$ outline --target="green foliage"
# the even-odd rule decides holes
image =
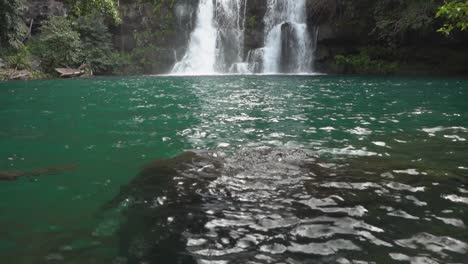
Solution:
[[[30,45],[21,45],[20,47],[16,48],[11,47],[7,49],[0,50],[0,55],[4,60],[4,69],[0,69],[0,80],[9,80],[12,74],[18,71],[26,70],[29,74],[28,79],[43,79],[49,77],[38,68],[38,64],[32,55]]]
[[[108,73],[112,71],[112,62],[111,58],[113,50],[112,41],[112,37],[108,30],[108,28],[104,22],[104,18],[96,13],[94,16],[82,17],[73,22],[73,28],[80,34],[81,48],[81,52],[79,55],[80,62],[89,64],[94,72],[99,73]]]
[[[46,72],[53,72],[54,68],[66,66],[76,66],[82,61],[80,61],[82,49],[82,43],[80,39],[80,35],[77,31],[73,29],[72,24],[66,17],[52,16],[42,25],[40,34],[37,40],[34,44],[33,53],[38,56],[39,56],[42,61],[42,66]]]
[[[153,20],[151,19],[147,20],[143,20],[142,26],[145,31],[150,31],[160,35],[157,37],[165,37],[168,33],[172,33],[174,29],[176,20],[174,13],[172,9],[175,5],[175,0],[151,0],[153,7],[152,13],[153,17],[158,19]]]
[[[21,0],[0,0],[0,48],[20,48],[23,44],[24,39],[27,33],[27,28],[25,24],[22,19],[23,7]]]
[[[119,0],[69,0],[67,1],[72,7],[72,11],[77,17],[81,17],[92,16],[98,13],[109,16],[116,24],[120,23],[121,19],[119,11]]]
[[[369,49],[363,49],[359,54],[355,55],[349,55],[347,56],[343,55],[339,55],[335,56],[335,64],[345,67],[345,70],[350,73],[373,74],[388,74],[393,73],[397,71],[399,66],[398,63],[379,59],[373,59],[369,54]]]
[[[173,8],[175,4],[176,0],[139,0],[142,2],[151,2],[153,6],[153,12],[155,13],[159,13],[162,9],[164,7],[169,8]]]
[[[131,75],[138,74],[142,72],[142,70],[139,65],[135,64],[133,59],[133,55],[128,53],[122,52],[115,52],[111,55],[112,67],[112,74],[119,75]]]
[[[254,29],[256,25],[257,21],[257,17],[252,15],[253,16],[249,16],[247,19],[247,28],[252,29]]]
[[[404,42],[410,36],[416,34],[421,35],[433,32],[433,25],[435,20],[433,14],[436,12],[438,5],[436,0],[414,0],[410,1],[396,0],[381,0],[375,2],[374,16],[375,22],[375,27],[373,32],[377,37],[379,39],[393,45],[397,45],[402,42]]]
[[[154,59],[157,55],[157,53],[159,50],[158,46],[157,46],[153,44],[149,44],[146,46],[139,46],[132,51],[132,58],[134,62],[142,68],[145,69],[149,69],[154,63]]]
[[[45,73],[39,70],[32,70],[31,72],[31,76],[30,78],[34,80],[44,79],[51,78],[52,78],[52,76]]]
[[[94,73],[111,73],[113,64],[111,59],[113,51],[112,41],[112,37],[108,30],[103,17],[99,15],[94,16],[80,17],[73,21],[65,17],[51,17],[42,25],[40,34],[32,41],[31,46],[32,53],[40,58],[42,62],[42,67],[46,72],[51,73],[58,67],[76,67],[84,63],[90,65]]]
[[[5,71],[1,69],[0,70],[0,81],[7,81],[8,79],[8,73]]]
[[[142,20],[139,30],[134,33],[135,47],[131,53],[133,65],[132,67],[127,67],[126,71],[131,74],[138,73],[148,73],[153,72],[153,66],[157,63],[157,58],[161,57],[163,51],[160,47],[168,46],[174,38],[173,36],[176,34],[175,29],[177,21],[174,14],[175,0],[149,0],[153,7],[151,16],[147,17],[147,19]],[[147,2],[147,0],[140,0],[143,2]]]
[[[17,69],[19,70],[23,70],[30,69],[32,64],[32,61],[31,54],[28,47],[23,45],[23,46],[14,51],[9,55],[6,56],[6,63],[9,68]]]
[[[444,25],[437,31],[449,36],[454,29],[458,29],[462,31],[468,29],[468,1],[447,1],[444,5],[439,8],[436,15],[437,18],[441,18],[445,21]]]

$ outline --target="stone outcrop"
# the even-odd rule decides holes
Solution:
[[[379,3],[384,1],[366,0],[345,1],[337,0],[308,0],[307,6],[308,10],[308,26],[317,28],[318,35],[317,40],[317,49],[315,53],[315,69],[320,72],[333,73],[344,73],[344,69],[335,63],[335,55],[354,55],[369,47],[378,50],[380,54],[372,54],[378,58],[400,64],[397,73],[424,74],[430,73],[445,74],[468,74],[468,53],[465,48],[468,44],[468,33],[456,33],[450,37],[446,37],[436,32],[440,24],[435,18],[436,4],[434,10],[424,10],[425,6],[418,11],[411,10],[404,13],[396,7],[389,6],[379,7]],[[422,25],[410,26],[406,31],[383,39],[381,35],[382,29],[378,27],[379,23],[383,24],[402,17],[412,15],[416,17],[428,16],[423,19],[415,21],[415,23],[427,23],[422,29],[416,29]],[[415,12],[427,12],[419,14]]]
[[[198,0],[192,0],[162,1],[156,10],[152,3],[138,3],[128,0],[120,1],[120,7],[122,23],[111,30],[114,37],[114,44],[117,49],[123,52],[131,52],[137,49],[147,47],[151,45],[155,47],[153,52],[145,52],[146,60],[154,62],[143,70],[148,73],[167,73],[175,63],[185,52],[186,46],[195,22]]]

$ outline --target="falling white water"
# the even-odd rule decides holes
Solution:
[[[197,13],[196,25],[194,30],[191,35],[189,45],[185,55],[180,62],[176,63],[172,71],[175,74],[189,74],[198,75],[211,74],[215,72],[216,54],[216,47],[217,31],[214,25],[214,11],[213,0],[200,0]]]
[[[218,58],[216,68],[216,70],[220,72],[243,73],[247,66],[243,65],[244,53],[245,18],[247,4],[247,0],[216,0],[216,14],[215,19],[218,32],[217,46],[218,52]]]
[[[282,72],[293,73],[306,73],[311,71],[311,67],[313,56],[313,50],[311,38],[307,26],[307,21],[305,0],[268,0],[267,12],[264,19],[265,25],[265,46],[263,49],[263,73],[278,73]],[[285,58],[281,57],[286,54]]]
[[[244,41],[245,19],[247,0],[200,0],[195,28],[191,35],[189,44],[185,55],[180,62],[176,63],[172,71],[173,74],[203,75],[232,72],[233,73],[248,73],[248,65],[243,63],[244,51]]]
[[[172,74],[195,75],[206,75],[224,73],[239,73],[243,74],[250,73],[310,73],[313,56],[313,44],[307,27],[306,0],[267,0],[267,10],[264,18],[265,30],[265,44],[263,48],[249,51],[246,56],[244,48],[246,11],[247,7],[247,0],[200,0],[198,8],[195,28],[190,37],[190,41],[185,56],[173,67]]]

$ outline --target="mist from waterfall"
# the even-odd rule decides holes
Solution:
[[[263,49],[263,73],[306,73],[311,71],[311,67],[313,56],[313,51],[311,37],[307,27],[306,0],[267,0],[268,5],[266,14],[264,19],[265,25],[265,46]]]

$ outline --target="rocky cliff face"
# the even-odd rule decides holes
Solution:
[[[145,62],[144,73],[168,73],[178,58],[183,55],[195,22],[198,0],[188,0],[162,1],[157,5],[150,3],[137,3],[134,1],[126,0],[120,2],[120,6],[122,23],[112,30],[114,37],[114,44],[121,52],[135,52],[140,53]]]
[[[257,1],[247,1],[248,4],[246,14],[246,25],[245,48],[246,51],[250,50],[254,50],[259,48],[263,46],[264,40],[264,21],[263,19],[265,15],[266,11],[266,0],[259,0]]]
[[[369,59],[384,63],[394,63],[399,65],[396,71],[402,73],[424,73],[463,74],[468,72],[468,53],[464,50],[468,43],[468,34],[459,33],[449,38],[442,35],[436,31],[440,24],[434,17],[435,12],[441,2],[437,0],[431,1],[407,1],[403,3],[396,1],[364,0],[345,1],[341,0],[307,0],[308,25],[312,35],[317,34],[317,47],[315,53],[314,67],[316,71],[330,73],[360,72],[359,65],[350,68],[343,65],[337,65],[335,59],[336,55],[353,56],[361,54],[365,51]],[[264,16],[266,12],[266,0],[248,1],[246,17],[245,57],[249,51],[264,46]],[[176,28],[178,39],[169,40],[167,44],[172,48],[176,47],[177,55],[183,54],[183,48],[187,43],[194,19],[197,1],[192,1],[189,5],[185,4],[183,10],[191,10],[191,12],[185,11],[185,22],[179,23]],[[169,66],[171,60],[167,57],[165,60]],[[177,1],[179,6],[187,1]],[[175,16],[181,18],[180,14]]]
[[[24,12],[25,16],[25,21],[28,25],[32,25],[32,34],[38,33],[38,30],[42,21],[46,20],[49,16],[64,16],[68,14],[68,9],[66,5],[62,1],[50,0],[28,0],[26,3]]]
[[[342,0],[307,0],[307,9],[309,29],[313,35],[317,34],[317,47],[315,51],[314,67],[316,71],[330,73],[359,72],[355,64],[352,68],[337,64],[335,59],[336,55],[353,56],[365,53],[372,60],[395,62],[399,64],[398,72],[407,73],[437,73],[464,74],[468,72],[468,34],[457,33],[449,39],[436,32],[439,22],[434,19],[434,13],[441,0],[423,1],[403,1],[363,0],[346,1]],[[119,51],[133,53],[142,61],[144,73],[167,73],[184,54],[195,22],[198,3],[199,0],[163,0],[155,3],[124,0],[120,2],[122,23],[112,29],[114,44]],[[245,54],[246,58],[249,50],[254,50],[264,45],[264,18],[267,6],[266,0],[250,0],[246,9]],[[25,23],[32,23],[33,34],[37,31],[41,21],[51,15],[67,15],[67,7],[63,2],[54,0],[28,0]]]
[[[318,28],[318,40],[315,61],[316,70],[331,73],[345,73],[351,71],[342,65],[336,65],[335,55],[349,55],[362,54],[363,49],[370,58],[385,62],[396,62],[399,66],[396,73],[409,73],[464,74],[468,73],[468,53],[465,48],[468,44],[468,33],[457,33],[450,37],[446,37],[436,31],[441,23],[434,18],[437,8],[442,1],[407,1],[403,3],[395,1],[361,0],[348,1],[336,0],[308,0],[309,25]]]

